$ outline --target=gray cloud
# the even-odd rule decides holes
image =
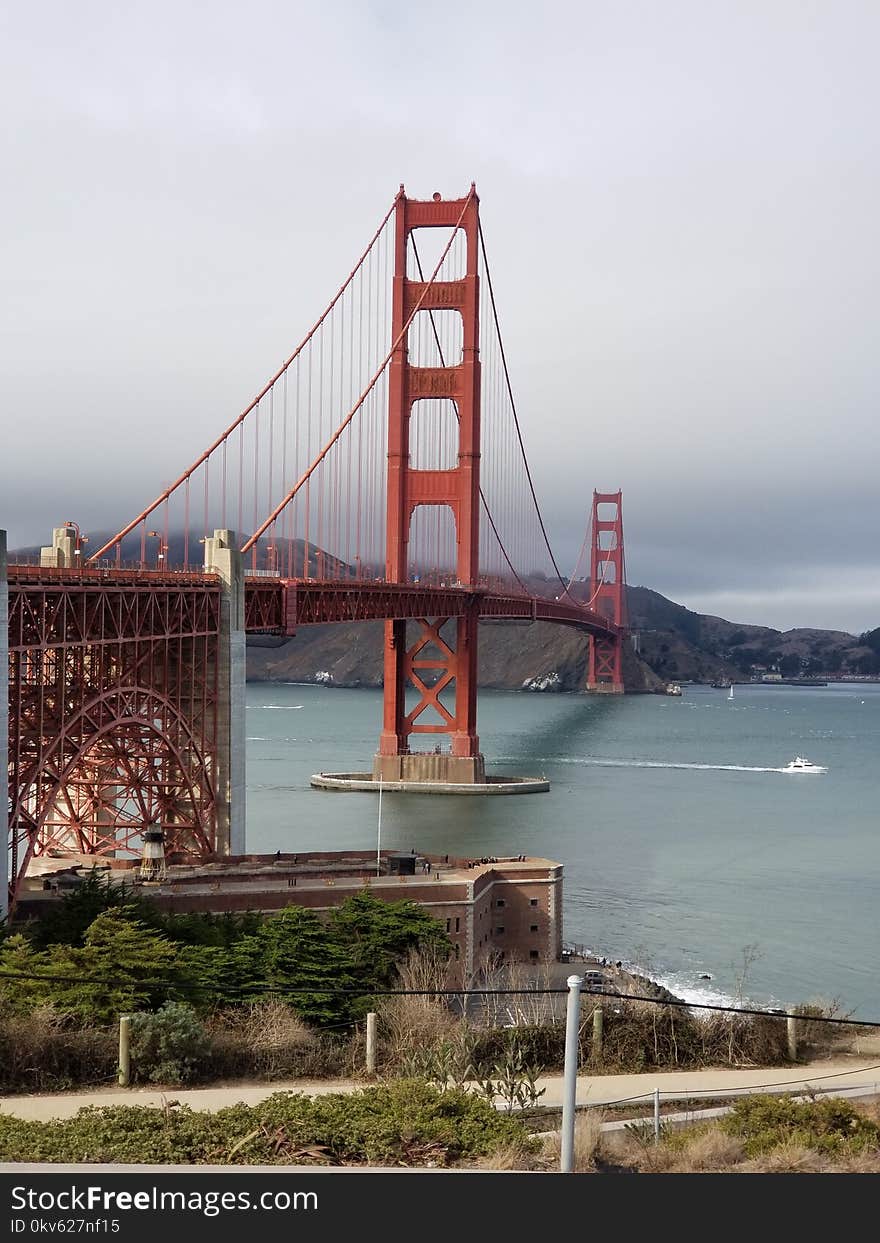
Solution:
[[[561,558],[574,562],[592,487],[625,489],[629,575],[693,606],[775,626],[822,625],[858,630],[878,623],[874,442],[878,381],[878,92],[876,66],[880,13],[873,3],[770,2],[408,6],[401,3],[126,5],[45,3],[7,8],[0,32],[0,98],[7,121],[0,143],[6,186],[0,235],[3,445],[0,449],[0,518],[15,545],[67,517],[107,527],[132,515],[238,412],[325,305],[401,181],[415,194],[460,193],[475,178],[527,444]]]

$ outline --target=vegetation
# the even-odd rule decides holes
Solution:
[[[858,1107],[843,1099],[798,1100],[790,1096],[755,1095],[736,1100],[730,1114],[716,1123],[664,1131],[659,1143],[654,1143],[651,1127],[602,1135],[593,1157],[593,1168],[633,1169],[648,1172],[865,1172],[880,1172],[880,1130],[876,1118],[876,1106]]]
[[[443,1091],[419,1081],[397,1081],[349,1095],[326,1095],[313,1098],[291,1093],[277,1093],[253,1108],[240,1104],[213,1113],[195,1112],[186,1107],[145,1108],[131,1107],[84,1108],[74,1118],[41,1123],[0,1116],[0,1160],[61,1162],[227,1164],[309,1164],[446,1165],[487,1154],[502,1145],[527,1151],[531,1143],[520,1121],[501,1115],[478,1095],[458,1090]]]
[[[186,1082],[194,1078],[209,1049],[207,1033],[192,1008],[184,1003],[166,1002],[158,1012],[134,1014],[131,1026],[131,1056],[137,1078],[165,1084]]]
[[[367,1011],[370,991],[385,988],[394,978],[398,960],[412,950],[448,955],[450,943],[439,924],[413,902],[386,903],[365,892],[346,900],[325,923],[308,909],[291,906],[276,915],[235,917],[169,915],[157,911],[151,904],[99,879],[91,879],[40,920],[9,937],[0,945],[0,1007],[7,1013],[22,1015],[49,1004],[61,1015],[83,1023],[108,1024],[124,1011],[153,1010],[168,1001],[186,1001],[202,1014],[268,997],[285,998],[300,1017],[321,1028],[353,1023]]]
[[[140,1082],[179,1083],[243,1078],[271,1080],[363,1073],[364,1060],[363,1016],[370,1007],[379,1011],[379,1065],[383,1074],[426,1079],[442,1087],[482,1084],[510,1105],[537,1100],[536,1075],[561,1070],[564,1058],[564,1026],[541,991],[514,997],[486,997],[480,1012],[463,1017],[431,991],[449,987],[449,943],[440,925],[412,903],[384,903],[364,893],[348,900],[326,921],[298,906],[268,917],[169,916],[93,880],[58,904],[51,917],[52,934],[67,939],[48,943],[43,925],[27,925],[0,944],[0,1092],[56,1090],[115,1079],[118,1014],[134,1014],[132,1074]],[[602,1049],[593,1046],[593,1024],[586,1009],[580,1037],[581,1065],[601,1071],[720,1065],[772,1065],[788,1060],[785,1022],[776,1018],[718,1015],[703,1018],[681,1008],[597,996],[586,1004],[603,1008]],[[838,1033],[822,1022],[823,1009],[804,1006],[803,1034],[812,1051],[827,1048]],[[522,987],[513,967],[480,982],[487,987]],[[382,996],[390,986],[428,994]]]
[[[255,1106],[236,1105],[213,1113],[197,1112],[170,1102],[158,1108],[120,1106],[82,1109],[71,1119],[35,1123],[0,1114],[0,1160],[36,1162],[278,1164],[433,1166],[478,1165],[484,1168],[558,1170],[560,1137],[530,1138],[521,1119],[497,1111],[478,1093],[407,1079],[378,1085],[353,1094],[310,1097],[283,1091]],[[603,1111],[582,1112],[576,1121],[574,1168],[581,1171],[720,1172],[880,1171],[880,1132],[876,1108],[856,1106],[841,1100],[797,1100],[792,1097],[753,1096],[737,1100],[728,1116],[714,1123],[664,1130],[656,1143],[650,1125],[603,1133]]]
[[[784,1144],[797,1144],[821,1153],[854,1154],[869,1151],[880,1153],[880,1128],[849,1101],[843,1099],[797,1100],[792,1097],[753,1096],[742,1099],[735,1104],[731,1114],[721,1122],[721,1130],[741,1140],[747,1156],[763,1155]]]

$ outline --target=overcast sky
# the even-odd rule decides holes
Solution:
[[[13,544],[41,540],[62,519],[111,528],[132,516],[232,419],[302,336],[350,267],[402,181],[415,197],[459,196],[476,180],[511,368],[531,460],[560,558],[574,563],[592,490],[624,488],[628,576],[698,610],[782,628],[803,624],[857,631],[880,625],[877,458],[880,165],[880,7],[875,0],[675,0],[560,3],[347,3],[34,0],[0,9],[0,103],[2,107],[0,516]]]

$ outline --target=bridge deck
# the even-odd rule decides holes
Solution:
[[[251,633],[291,635],[304,625],[395,619],[459,617],[476,607],[481,618],[542,621],[574,627],[588,634],[611,637],[619,633],[617,627],[601,615],[575,602],[509,593],[491,585],[472,589],[444,585],[404,584],[359,580],[322,581],[262,576],[246,576],[246,630]],[[39,611],[10,608],[10,617],[30,618],[35,632],[37,617],[43,618],[65,598],[77,597],[84,601],[102,596],[167,597],[172,594],[209,594],[220,589],[220,578],[211,574],[108,568],[61,569],[11,564],[7,575],[12,596],[41,598]],[[76,638],[85,640],[90,610],[84,610]],[[23,634],[18,637],[18,645],[29,642]],[[16,634],[10,633],[11,642],[16,645]]]

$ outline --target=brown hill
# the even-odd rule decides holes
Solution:
[[[829,678],[880,674],[880,654],[870,646],[870,636],[857,637],[843,632],[799,628],[783,632],[766,627],[734,623],[714,616],[698,614],[645,587],[629,587],[628,602],[633,644],[625,647],[624,682],[629,692],[663,691],[669,680],[709,682],[724,678],[743,681],[774,669],[784,677]],[[340,686],[381,686],[383,628],[380,623],[304,627],[296,637],[283,643],[255,637],[248,645],[248,677],[256,681],[325,681]],[[588,640],[575,630],[546,623],[486,623],[481,626],[479,649],[480,685],[487,688],[518,690],[577,691],[584,688]]]

